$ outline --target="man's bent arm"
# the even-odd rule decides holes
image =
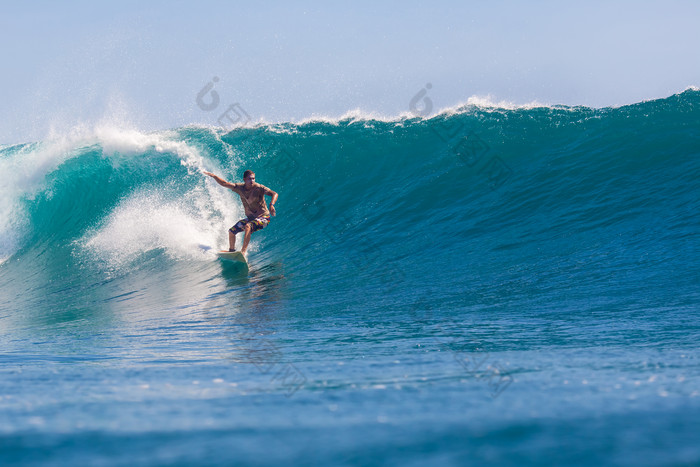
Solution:
[[[210,172],[204,172],[204,174],[209,176],[213,178],[216,182],[222,186],[230,189],[234,189],[234,185],[221,178],[214,174]]]
[[[278,198],[278,194],[268,188],[267,188],[265,192],[265,194],[271,196],[270,209],[271,214],[274,216],[276,215],[274,205],[276,202]]]

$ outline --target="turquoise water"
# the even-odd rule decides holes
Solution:
[[[700,461],[700,267],[697,259],[700,236],[700,91],[691,89],[668,98],[619,108],[549,107],[503,109],[470,106],[429,118],[321,120],[226,130],[193,126],[152,133],[103,127],[41,142],[0,147],[0,460],[1,464],[122,465],[210,465],[311,464],[366,465],[594,464],[697,465]],[[216,260],[211,249],[226,246],[226,229],[243,215],[238,198],[199,173],[207,169],[237,182],[248,167],[256,172],[257,181],[278,192],[277,215],[266,229],[252,236],[249,273]]]

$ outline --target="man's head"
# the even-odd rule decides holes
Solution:
[[[254,172],[250,170],[246,170],[243,175],[243,177],[246,188],[251,188],[253,184],[255,181],[255,174]]]

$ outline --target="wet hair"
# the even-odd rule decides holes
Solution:
[[[255,174],[254,172],[250,170],[246,170],[243,175],[243,177],[244,179],[252,175],[256,175]]]

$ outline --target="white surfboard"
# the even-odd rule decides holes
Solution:
[[[239,263],[243,264],[247,267],[248,263],[247,262],[247,258],[239,251],[232,252],[226,251],[217,251],[217,257],[223,260],[230,261],[235,263]]]

